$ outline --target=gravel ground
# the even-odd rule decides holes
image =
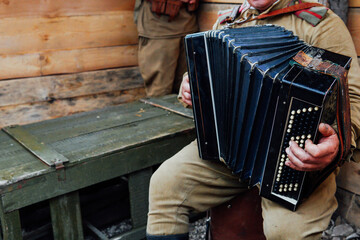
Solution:
[[[332,219],[327,230],[323,232],[321,240],[360,240],[360,229],[348,223],[342,218],[339,215],[334,222]],[[205,240],[206,230],[206,217],[191,224],[190,227],[189,240]]]
[[[323,232],[321,240],[360,240],[360,228],[356,228],[356,227],[348,223],[342,218],[340,216],[335,219],[331,221],[327,230]],[[190,224],[189,240],[206,240],[206,222],[207,218],[205,217]],[[102,230],[103,234],[110,238],[130,230],[132,228],[130,220],[124,220],[124,221],[116,225],[107,228]],[[86,240],[95,240],[96,238],[91,237],[87,237]]]

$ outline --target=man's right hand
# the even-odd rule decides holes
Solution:
[[[190,106],[192,106],[192,104],[190,88],[189,78],[187,74],[183,77],[182,83],[181,92],[182,101]]]

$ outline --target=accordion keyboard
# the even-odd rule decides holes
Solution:
[[[291,106],[290,106],[284,131],[284,140],[282,145],[277,163],[276,174],[274,174],[274,183],[272,192],[282,196],[292,198],[297,200],[299,196],[301,187],[304,179],[304,172],[294,170],[285,165],[285,161],[288,159],[285,150],[289,145],[290,140],[296,142],[301,148],[305,148],[305,141],[309,139],[314,141],[314,136],[316,135],[318,122],[321,114],[322,108],[307,102],[294,98],[292,98]]]

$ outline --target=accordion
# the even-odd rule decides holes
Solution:
[[[294,211],[301,201],[313,191],[336,167],[336,162],[321,171],[307,172],[293,170],[284,164],[288,156],[285,152],[290,140],[297,142],[300,147],[304,148],[306,139],[310,139],[316,143],[319,137],[318,126],[321,122],[331,124],[335,122],[339,87],[337,78],[330,74],[326,74],[298,64],[293,58],[301,53],[306,57],[325,62],[343,69],[349,69],[351,58],[311,46],[301,40],[291,32],[279,26],[265,25],[241,28],[217,30],[191,34],[185,37],[186,54],[199,152],[200,158],[208,160],[221,160],[242,181],[248,182],[249,187],[260,185],[260,195]]]

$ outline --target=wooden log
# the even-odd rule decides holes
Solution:
[[[114,11],[123,10],[132,11],[134,7],[135,0],[100,0],[102,1],[94,0],[78,0],[76,1],[70,0],[52,1],[36,0],[4,0],[0,2],[0,18],[32,16],[57,17],[60,16],[70,16],[87,15],[96,14],[108,11]]]
[[[116,91],[136,88],[140,88],[144,86],[143,80],[140,74],[138,67],[131,67],[129,68],[120,68],[71,74],[17,79],[0,81],[0,107],[12,105],[27,104],[48,101],[52,101],[60,99],[69,98]]]
[[[52,101],[18,105],[2,107],[0,109],[1,116],[0,121],[0,127],[16,124],[23,124],[36,122],[40,121],[69,115],[80,112],[88,111],[129,102],[136,100],[145,96],[144,87],[127,90],[124,90],[84,96],[72,98],[60,99]]]
[[[83,72],[102,69],[130,66],[137,66],[137,45],[126,45],[124,46],[93,48],[72,50],[52,51],[20,55],[3,55],[0,59],[0,64],[2,67],[2,71],[0,71],[0,79],[8,79],[28,77],[32,77],[55,74]]]
[[[23,54],[41,52],[51,50],[62,50],[92,48],[124,45],[137,44],[137,31],[136,26],[133,21],[133,11],[114,11],[95,15],[74,16],[66,17],[54,17],[50,18],[42,17],[27,17],[5,18],[0,21],[0,53],[4,56],[11,54]]]

